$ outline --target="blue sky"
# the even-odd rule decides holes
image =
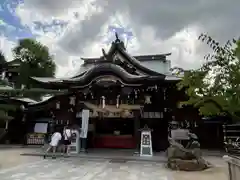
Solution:
[[[0,18],[1,16],[0,22],[1,20],[0,26],[0,30],[1,34],[4,34],[7,38],[11,40],[15,40],[19,38],[33,37],[33,35],[30,30],[26,27],[22,26],[20,21],[19,17],[16,16],[15,11],[15,10],[19,3],[23,3],[23,1],[21,0],[1,0],[0,9]]]

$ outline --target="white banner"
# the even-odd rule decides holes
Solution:
[[[83,111],[82,109],[82,121],[81,132],[80,137],[83,138],[87,138],[88,129],[89,119],[89,113],[90,115],[89,110],[84,109]]]

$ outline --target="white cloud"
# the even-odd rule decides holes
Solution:
[[[7,61],[11,61],[13,58],[12,53],[12,49],[16,44],[16,42],[11,41],[3,35],[0,35],[0,49],[4,54]]]
[[[35,8],[36,6],[31,6],[32,1],[25,1],[25,3],[18,6],[16,10],[16,15],[20,18],[21,22],[25,27],[30,29],[33,34],[37,36],[37,40],[44,44],[48,46],[50,51],[54,56],[58,67],[57,72],[57,76],[64,76],[69,70],[73,70],[77,67],[72,67],[72,61],[77,61],[81,62],[80,57],[81,53],[74,54],[68,51],[68,47],[63,48],[65,47],[60,44],[66,44],[66,41],[70,39],[71,32],[75,33],[78,27],[81,26],[81,22],[89,18],[92,14],[101,12],[101,8],[98,8],[92,5],[93,0],[89,1],[83,1],[79,4],[80,3],[72,3],[72,4],[68,1],[62,8],[66,10],[60,12],[59,9],[56,9],[54,16],[48,16],[44,10],[44,4],[41,9]],[[71,6],[67,9],[65,8],[69,2]],[[40,26],[36,27],[36,22],[40,23]],[[80,37],[77,41],[81,42]],[[47,28],[43,27],[47,24]],[[61,25],[55,25],[59,23]],[[37,0],[34,2],[38,2]],[[62,26],[61,21],[63,24]]]
[[[202,56],[206,51],[197,40],[198,35],[202,32],[209,32],[222,35],[222,39],[230,38],[226,34],[231,29],[231,39],[236,33],[233,23],[236,18],[235,12],[239,12],[238,8],[239,2],[235,0],[231,3],[221,0],[214,2],[203,0],[195,2],[185,1],[157,1],[153,0],[147,1],[128,1],[124,0],[120,1],[96,0],[25,0],[23,4],[19,5],[15,11],[20,19],[22,24],[31,30],[33,34],[37,35],[37,39],[44,44],[48,46],[50,50],[55,56],[56,61],[59,66],[58,75],[62,75],[69,70],[74,70],[81,62],[80,57],[92,57],[101,55],[101,48],[109,48],[103,43],[107,38],[107,26],[115,24],[117,19],[124,24],[124,26],[129,27],[135,36],[131,42],[127,45],[128,51],[132,54],[154,54],[171,52],[170,60],[172,60],[172,65],[187,68],[194,68],[198,66],[202,63]],[[36,25],[36,21],[41,24]],[[76,62],[74,66],[72,61]]]

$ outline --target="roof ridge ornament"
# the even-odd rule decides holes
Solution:
[[[120,43],[121,41],[119,38],[118,34],[119,33],[115,32],[115,36],[116,38],[115,43]]]
[[[120,39],[117,32],[115,32],[115,35],[116,39],[113,43],[117,44],[122,48],[125,50],[126,50],[126,48],[124,42],[121,40]]]
[[[106,61],[108,58],[108,56],[105,50],[104,49],[103,47],[102,50],[103,57]]]

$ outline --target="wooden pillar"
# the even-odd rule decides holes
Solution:
[[[57,120],[55,115],[54,112],[51,111],[51,118],[49,122],[49,132],[50,136],[54,133],[55,129],[56,121]]]
[[[136,111],[134,113],[134,136],[136,144],[136,146],[135,153],[139,153],[140,149],[140,130],[139,132],[140,126],[140,112]]]

